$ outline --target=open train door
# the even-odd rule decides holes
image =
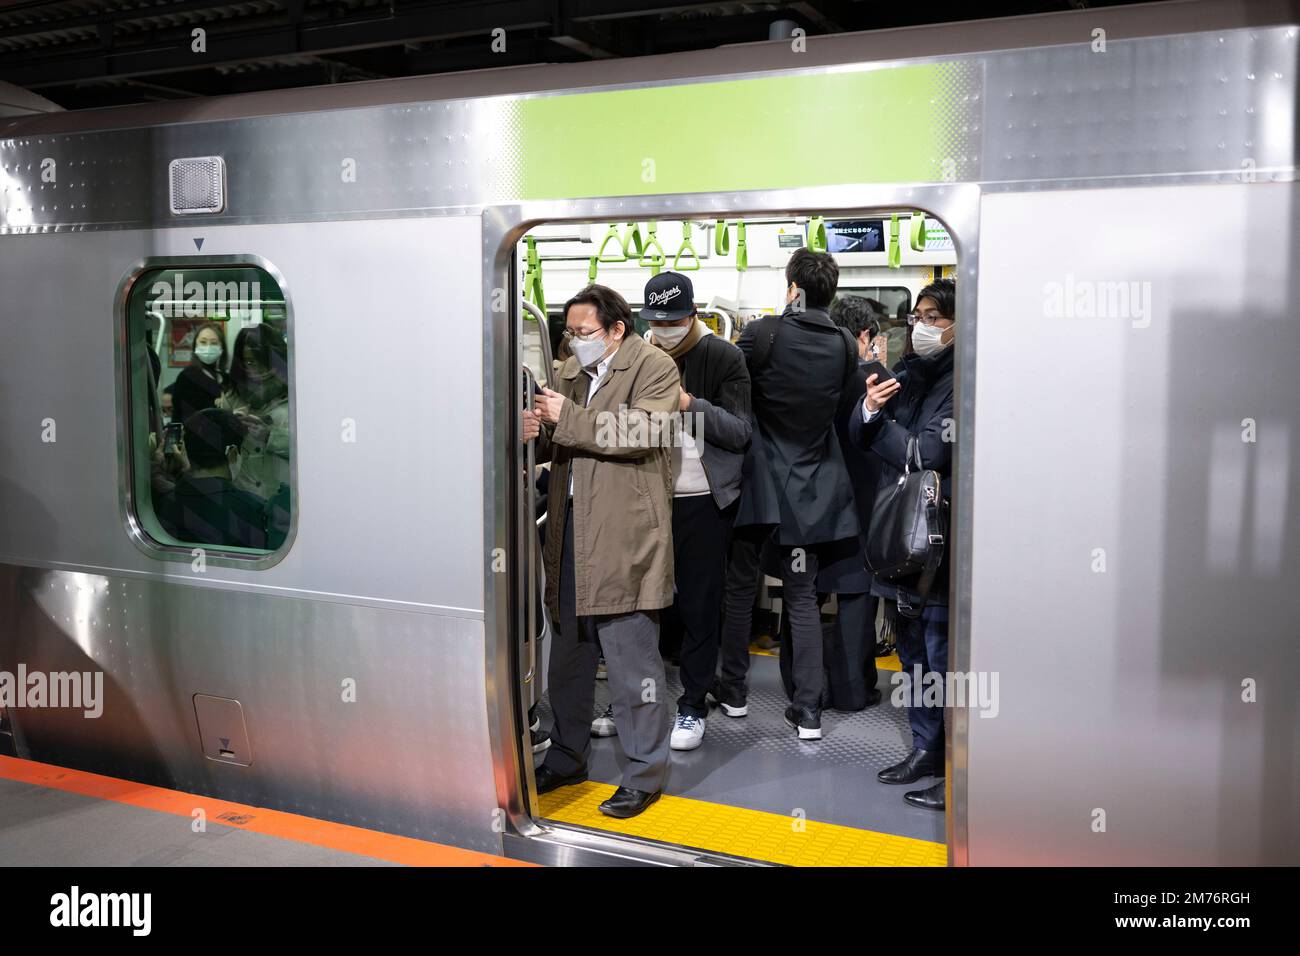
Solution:
[[[523,492],[518,499],[522,509],[519,521],[526,540],[520,543],[524,558],[526,594],[524,598],[527,617],[523,638],[523,660],[519,684],[521,709],[525,712],[532,753],[544,747],[537,710],[544,692],[550,622],[545,603],[545,573],[542,556],[547,516],[549,466],[537,462],[537,442],[527,442],[524,447],[522,480]],[[521,299],[522,407],[533,410],[537,391],[540,387],[553,388],[555,372],[546,313],[528,299]]]

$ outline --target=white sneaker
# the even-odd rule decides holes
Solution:
[[[686,751],[696,749],[701,745],[706,729],[706,723],[705,719],[678,712],[670,738],[670,746],[672,750]]]
[[[591,735],[594,737],[607,737],[617,735],[617,730],[615,726],[613,717],[612,704],[606,707],[604,712],[593,720],[591,727]]]

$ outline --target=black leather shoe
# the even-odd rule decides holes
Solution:
[[[893,785],[910,784],[923,777],[936,775],[943,772],[943,754],[939,751],[929,751],[914,748],[902,762],[881,771],[877,775],[880,782]]]
[[[535,778],[537,794],[544,794],[565,786],[569,786],[586,781],[589,777],[586,767],[572,775],[564,776],[544,765],[535,770]]]
[[[806,708],[800,708],[792,705],[786,709],[784,716],[786,723],[796,731],[798,736],[801,740],[820,740],[822,736],[820,713]]]
[[[903,800],[914,806],[932,810],[941,811],[945,810],[945,781],[941,778],[936,784],[923,790],[906,792]]]
[[[629,818],[638,815],[659,798],[660,792],[651,793],[620,786],[611,797],[599,805],[598,809],[603,813],[612,817],[621,818]]]
[[[878,705],[882,701],[883,694],[881,690],[877,688],[873,688],[868,694],[865,706],[867,708]]]

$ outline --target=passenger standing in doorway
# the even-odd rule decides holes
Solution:
[[[678,400],[682,426],[672,442],[673,476],[672,530],[676,587],[673,605],[667,613],[681,624],[680,675],[683,687],[671,736],[672,750],[693,750],[703,742],[708,712],[707,696],[717,666],[727,552],[740,493],[742,463],[750,437],[750,384],[744,356],[736,346],[716,336],[697,318],[690,278],[670,271],[652,278],[645,287],[645,306],[639,314],[651,326],[653,342],[677,364],[681,377]]]
[[[832,323],[828,311],[838,284],[838,268],[832,256],[801,249],[793,254],[786,268],[787,306],[783,314],[747,323],[738,343],[747,360],[756,428],[751,448],[750,472],[742,493],[737,525],[760,529],[778,559],[792,642],[792,702],[784,717],[801,739],[820,739],[824,679],[822,635],[815,583],[821,558],[854,546],[859,532],[852,487],[833,426],[844,391],[851,388],[858,362],[855,342]],[[753,606],[757,577],[729,586],[728,607]],[[734,702],[744,698],[744,677],[724,668],[720,691]],[[737,655],[739,628],[728,619],[727,639],[733,664]]]
[[[896,378],[878,385],[873,375],[866,380],[866,393],[849,422],[849,439],[861,449],[872,453],[881,461],[880,491],[897,482],[905,466],[910,439],[917,439],[922,467],[941,474],[943,501],[949,501],[953,439],[954,377],[952,345],[955,333],[955,281],[943,278],[920,291],[915,312],[909,316],[912,351],[904,356]],[[873,590],[878,596],[898,601],[897,646],[902,668],[916,687],[919,679],[923,686],[936,676],[943,687],[948,661],[948,555],[946,550],[931,587],[922,595],[916,583],[892,584],[874,578]],[[905,760],[880,772],[877,777],[886,784],[909,784],[927,776],[944,777],[944,709],[942,703],[908,707],[913,747]],[[905,793],[903,799],[914,805],[937,810],[945,809],[944,780],[927,788]]]
[[[860,450],[848,438],[848,422],[865,395],[866,362],[877,357],[882,340],[879,334],[883,309],[872,308],[873,300],[847,294],[837,298],[829,310],[832,321],[851,335],[857,346],[857,373],[843,393],[834,428],[852,485],[859,530],[857,547],[840,559],[820,567],[817,584],[818,595],[834,593],[838,599],[834,624],[826,629],[824,648],[828,706],[837,710],[856,711],[877,704],[883,695],[876,687],[878,676],[875,655],[875,623],[878,600],[871,592],[871,576],[866,567],[865,546],[881,468],[875,456]]]
[[[598,808],[611,817],[635,817],[659,797],[667,775],[670,733],[663,662],[659,652],[659,611],[672,603],[674,574],[671,529],[670,423],[679,405],[680,380],[674,360],[635,334],[629,306],[615,290],[591,284],[566,303],[564,313],[572,356],[559,369],[559,391],[541,390],[534,412],[523,412],[523,440],[539,439],[538,459],[552,461],[544,563],[547,607],[558,627],[549,661],[549,692],[554,718],[551,746],[535,777],[539,794],[587,780],[597,658],[603,648],[618,734],[627,761],[619,789]]]

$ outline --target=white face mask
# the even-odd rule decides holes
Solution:
[[[912,328],[912,344],[915,351],[924,358],[937,354],[947,347],[941,340],[945,330],[935,326],[927,326],[919,324]]]
[[[211,365],[217,361],[221,354],[221,349],[220,345],[202,345],[196,347],[194,351],[200,362],[206,365]]]
[[[656,344],[666,349],[671,349],[680,344],[691,330],[691,323],[681,327],[669,326],[653,326],[653,335]]]
[[[609,345],[603,337],[592,341],[583,341],[576,338],[571,339],[569,347],[572,353],[578,360],[582,367],[590,367],[599,363],[603,357]]]

